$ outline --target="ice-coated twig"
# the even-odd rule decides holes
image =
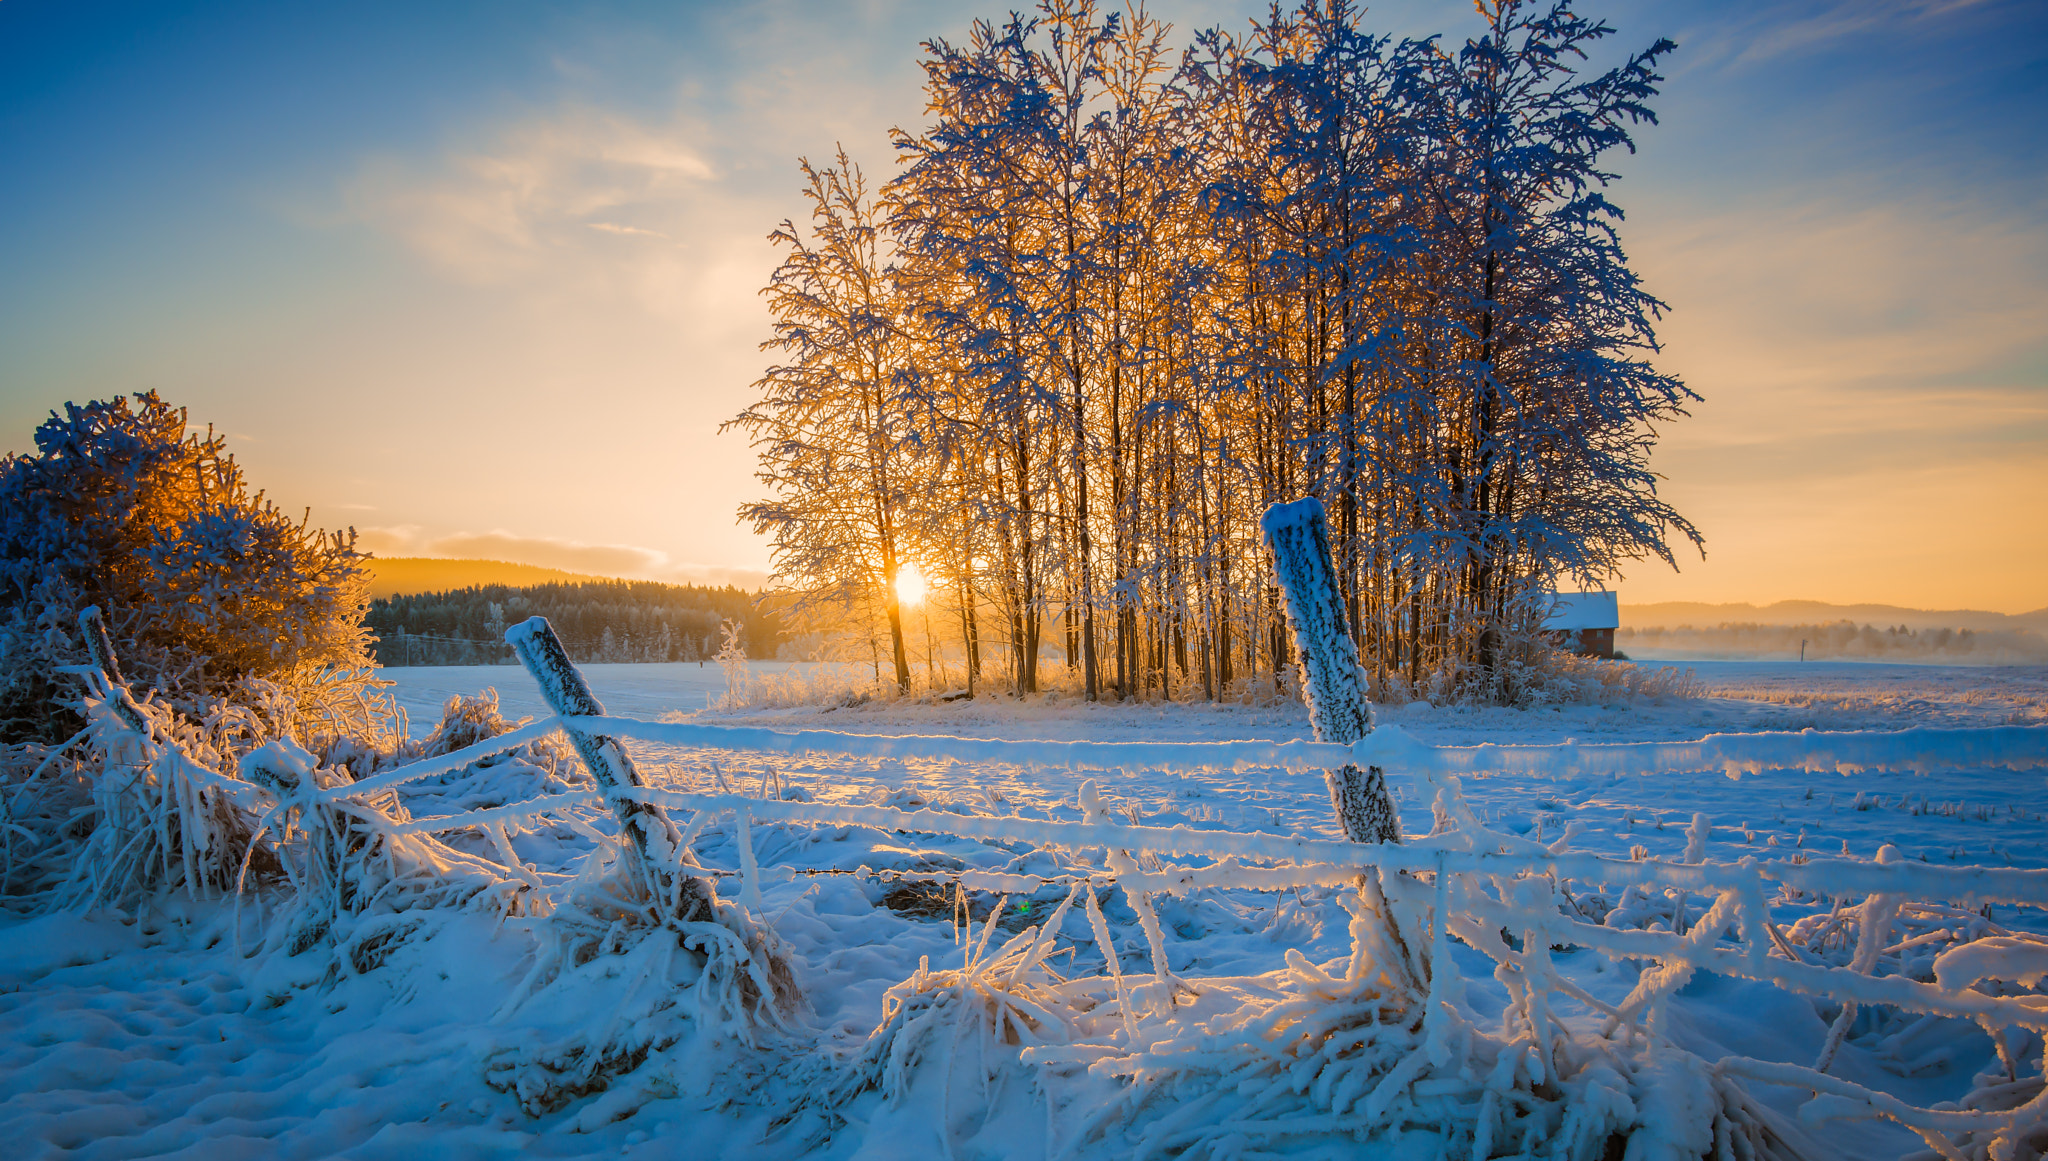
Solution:
[[[1887,943],[1892,920],[1896,915],[1902,900],[1897,894],[1878,892],[1869,896],[1861,910],[1858,944],[1849,970],[1865,975],[1873,974],[1879,957]],[[1826,1073],[1860,1010],[1856,1000],[1848,998],[1830,1029],[1827,1038],[1814,1066],[1815,1072]],[[1894,865],[1900,860],[1900,854],[1895,846],[1887,844],[1878,851],[1877,860],[1881,865]]]

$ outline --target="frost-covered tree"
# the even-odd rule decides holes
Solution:
[[[1012,681],[1019,692],[1035,691],[1055,553],[1062,542],[1060,490],[1056,464],[1068,460],[1060,357],[1063,315],[1061,240],[1052,231],[1043,161],[1060,139],[1040,59],[1031,42],[1037,24],[1015,16],[1001,27],[978,21],[961,47],[936,39],[925,44],[926,93],[934,122],[920,133],[895,135],[906,171],[890,184],[890,223],[904,252],[903,283],[909,295],[910,316],[924,333],[921,357],[951,382],[934,385],[932,415],[952,442],[971,441],[984,451],[981,500],[992,520],[995,544],[989,567],[1008,640]]]
[[[102,608],[125,677],[140,690],[156,690],[175,703],[226,694],[246,678],[266,679],[297,695],[368,684],[367,573],[351,534],[320,532],[250,491],[222,436],[188,431],[187,413],[151,393],[67,406],[37,428],[35,451],[0,460],[0,642],[6,660],[0,678],[0,725],[6,740],[51,739],[73,723],[56,668],[87,658],[76,617],[88,605]]]
[[[1482,670],[1495,667],[1503,625],[1527,608],[1529,590],[1563,573],[1586,579],[1610,573],[1622,561],[1655,555],[1669,561],[1668,531],[1699,542],[1694,528],[1659,498],[1647,461],[1656,423],[1679,415],[1692,394],[1675,378],[1654,371],[1644,357],[1656,349],[1653,324],[1663,308],[1629,268],[1615,228],[1622,214],[1604,195],[1614,175],[1601,169],[1603,156],[1632,146],[1630,126],[1655,119],[1647,103],[1656,91],[1658,61],[1676,46],[1664,39],[1596,77],[1581,76],[1577,64],[1611,29],[1556,2],[1545,7],[1514,0],[1484,0],[1486,32],[1440,60],[1434,86],[1442,113],[1430,143],[1427,277],[1421,285],[1437,324],[1430,363],[1438,402],[1450,428],[1440,477],[1455,484],[1446,529],[1460,538],[1462,604],[1477,628],[1475,661]]]
[[[1459,46],[1373,35],[1347,0],[1277,7],[1239,32],[1205,31],[1174,61],[1166,28],[1137,4],[1106,15],[1085,0],[1041,0],[1034,11],[924,44],[926,122],[894,134],[904,170],[886,186],[881,223],[896,242],[897,479],[916,478],[899,509],[897,554],[915,558],[960,610],[959,651],[978,658],[982,611],[1018,692],[1039,689],[1041,648],[1057,643],[1085,696],[1233,695],[1281,684],[1292,664],[1289,634],[1252,515],[1305,495],[1325,504],[1345,618],[1377,695],[1516,699],[1544,662],[1532,597],[1561,576],[1596,581],[1697,533],[1659,497],[1646,460],[1657,430],[1693,396],[1650,364],[1659,305],[1627,267],[1602,163],[1650,113],[1665,41],[1596,76],[1580,72],[1586,49],[1610,30],[1562,5],[1487,0],[1484,32]],[[822,581],[789,567],[781,579],[803,590]]]
[[[1203,246],[1187,120],[1190,108],[1178,86],[1179,68],[1166,40],[1169,29],[1138,4],[1105,25],[1098,54],[1102,109],[1089,120],[1084,138],[1089,169],[1088,206],[1097,239],[1090,290],[1100,363],[1093,420],[1095,457],[1109,493],[1106,534],[1109,549],[1103,598],[1114,619],[1109,631],[1113,672],[1107,683],[1120,696],[1133,696],[1158,669],[1165,648],[1157,594],[1171,574],[1151,540],[1161,530],[1148,502],[1148,482],[1163,464],[1173,388],[1186,363]]]
[[[769,238],[789,251],[764,292],[775,320],[775,336],[763,345],[787,356],[756,384],[763,398],[724,426],[746,430],[759,450],[762,480],[775,496],[742,506],[740,516],[771,537],[778,578],[802,594],[799,615],[826,601],[842,607],[880,607],[887,624],[897,686],[906,691],[911,681],[896,580],[907,562],[898,535],[914,477],[907,460],[915,433],[905,413],[902,340],[897,297],[886,262],[879,210],[858,168],[841,149],[831,168],[800,161],[813,214],[809,231],[787,220]]]

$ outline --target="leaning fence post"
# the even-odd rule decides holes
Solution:
[[[689,857],[681,848],[680,833],[659,805],[637,800],[625,792],[644,787],[638,770],[617,740],[572,724],[570,718],[603,716],[604,712],[545,618],[536,616],[506,630],[506,639],[539,686],[546,701],[563,722],[563,728],[616,817],[629,854],[657,909],[666,912],[666,900],[677,899],[676,917],[684,920],[715,915],[715,906],[703,881],[669,865]]]
[[[1323,505],[1313,497],[1271,506],[1261,517],[1260,526],[1273,557],[1275,574],[1303,670],[1304,692],[1316,741],[1349,745],[1363,739],[1372,729],[1355,643],[1349,634],[1334,571]],[[1362,771],[1354,764],[1325,772],[1335,811],[1348,837],[1355,842],[1401,842],[1398,817],[1379,766]]]

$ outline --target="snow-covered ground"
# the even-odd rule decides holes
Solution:
[[[529,961],[538,920],[449,916],[377,970],[317,989],[284,964],[241,958],[230,908],[197,902],[152,915],[0,919],[0,1153],[10,1157],[384,1157],[441,1156],[940,1157],[939,1124],[948,1125],[954,1157],[1040,1157],[1067,1138],[1018,1067],[993,1068],[977,1093],[924,1084],[896,1107],[869,1093],[829,1138],[777,1120],[803,1095],[807,1074],[783,1055],[683,1039],[607,1092],[536,1118],[484,1082],[489,1059],[547,1032],[545,1013],[492,1022]],[[1695,811],[1711,818],[1713,860],[1800,850],[1868,858],[1885,842],[1928,862],[2048,867],[2048,784],[2041,771],[1962,769],[1924,775],[1687,775],[1556,782],[1527,776],[1467,776],[1466,797],[1489,824],[1548,841],[1576,823],[1575,849],[1676,859]],[[1690,662],[1709,695],[1659,704],[1510,711],[1416,705],[1382,710],[1382,718],[1428,743],[1678,740],[1718,732],[2048,724],[2048,670],[1807,663]],[[1076,821],[1082,781],[1092,778],[1110,814],[1153,825],[1338,837],[1318,772],[1121,770],[1111,774],[808,755],[788,757],[643,747],[636,751],[652,781],[681,789],[751,789],[778,777],[785,796]],[[1300,706],[1087,706],[1061,699],[705,713],[726,682],[717,666],[588,665],[592,689],[613,714],[866,733],[1103,740],[1293,739],[1308,733]],[[884,886],[864,879],[768,876],[760,910],[792,952],[823,1044],[856,1046],[881,1017],[883,992],[930,961],[959,962],[950,922],[884,903]],[[1349,955],[1348,918],[1329,888],[1163,904],[1171,968],[1197,978],[1275,971],[1292,948],[1318,964]],[[1072,868],[1080,853],[1051,858],[997,844],[857,828],[754,824],[752,845],[763,866],[919,870]],[[1703,975],[1673,1001],[1674,1035],[1696,1051],[1811,1063],[1827,1030],[1811,1003],[1759,984]],[[1984,1036],[1962,1025],[1923,1036],[1932,1061],[1902,1077],[1852,1040],[1836,1073],[1924,1104],[1961,1095],[1990,1052]],[[418,727],[430,726],[446,696],[496,686],[510,718],[541,711],[521,669],[444,667],[385,671]],[[1845,1157],[1895,1156],[1920,1142],[1885,1124],[1830,1125],[1824,1145]],[[519,857],[543,870],[569,868],[591,845],[569,829],[545,826],[512,839]],[[1559,958],[1587,992],[1616,1001],[1635,975],[1582,951]],[[1105,907],[1125,970],[1147,971],[1148,945],[1128,904]],[[408,795],[415,816],[490,804],[470,787],[428,783]],[[1064,965],[1084,975],[1104,968],[1105,955],[1078,912],[1066,925]],[[1488,959],[1459,946],[1475,1009],[1506,1002]],[[738,868],[737,834],[729,820],[706,828],[696,846],[708,866]],[[1429,830],[1428,801],[1393,770],[1407,832]],[[1772,913],[1787,926],[1818,904],[1779,899]],[[2042,916],[2000,909],[1999,922],[2040,931]],[[1795,1094],[1758,1086],[1758,1096],[1789,1111]],[[1338,1155],[1310,1141],[1300,1156]],[[258,919],[244,908],[244,943]]]
[[[727,694],[727,675],[716,661],[636,664],[587,664],[579,667],[610,714],[649,718],[702,711]],[[487,688],[498,690],[507,720],[545,714],[545,706],[536,686],[518,665],[493,666],[388,667],[380,673],[395,684],[391,691],[407,714],[414,735],[425,735],[440,719],[442,707],[449,697],[473,695]],[[750,670],[763,679],[800,679],[839,667],[800,662],[750,662]]]

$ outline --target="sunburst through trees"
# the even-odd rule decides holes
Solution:
[[[974,25],[965,44],[924,43],[928,124],[894,134],[902,170],[877,191],[842,149],[830,168],[803,163],[812,222],[775,231],[786,257],[766,292],[777,325],[759,401],[732,422],[755,438],[770,495],[741,514],[773,539],[778,580],[813,617],[832,612],[893,655],[897,685],[910,688],[900,576],[914,557],[970,682],[987,659],[1017,692],[1040,688],[1043,646],[1056,644],[1086,696],[1226,696],[1289,666],[1288,643],[1255,519],[1268,504],[1313,494],[1327,505],[1347,616],[1377,694],[1502,698],[1541,650],[1536,595],[1562,578],[1593,581],[1699,534],[1660,498],[1648,461],[1658,427],[1696,397],[1649,363],[1661,306],[1626,263],[1603,163],[1651,113],[1665,40],[1601,73],[1580,72],[1588,49],[1612,30],[1561,5],[1483,2],[1486,31],[1461,45],[1373,36],[1343,0],[1276,13],[1241,32],[1203,31],[1180,51],[1142,6],[1107,14],[1085,0],[1044,0],[1033,17]]]

